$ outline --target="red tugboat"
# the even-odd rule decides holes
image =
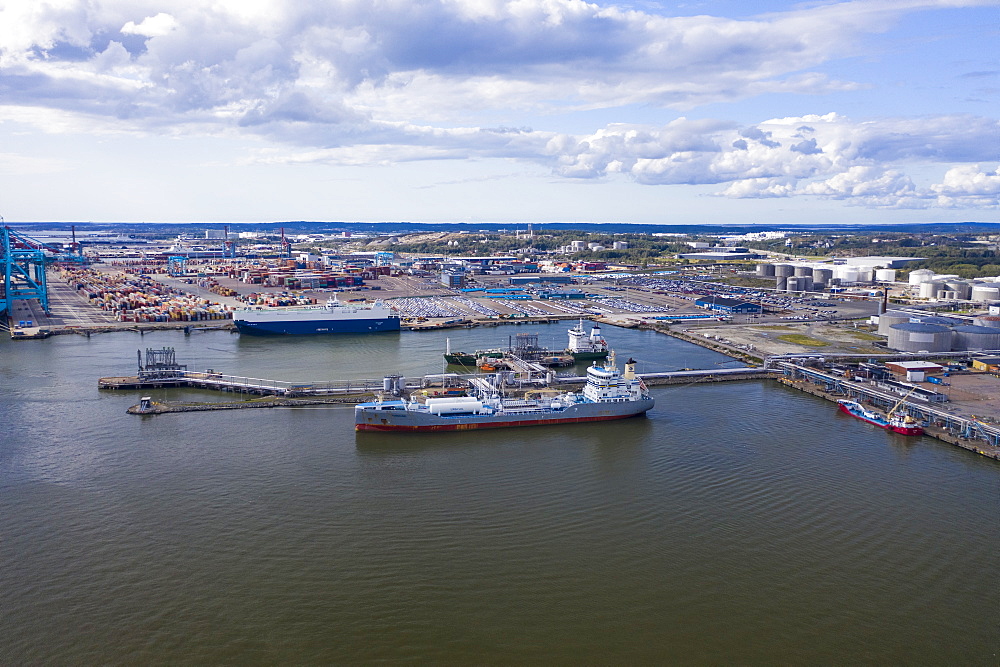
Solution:
[[[923,434],[923,429],[911,415],[896,412],[912,390],[889,411],[887,417],[866,408],[856,401],[843,399],[838,401],[840,411],[884,429],[904,435],[918,436]]]

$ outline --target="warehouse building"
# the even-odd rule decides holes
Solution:
[[[696,306],[722,313],[729,314],[757,314],[762,313],[763,307],[759,304],[741,300],[722,297],[707,297],[699,299],[695,302]]]

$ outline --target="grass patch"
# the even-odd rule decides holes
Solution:
[[[786,335],[778,336],[777,339],[785,342],[812,347],[824,347],[828,345],[826,342],[801,334],[788,334]]]
[[[763,326],[751,327],[755,330],[759,330],[763,331],[770,330],[792,330],[796,328],[789,325],[769,325],[767,326]]]
[[[850,332],[851,336],[857,339],[867,341],[879,341],[884,340],[884,336],[879,336],[863,332]]]

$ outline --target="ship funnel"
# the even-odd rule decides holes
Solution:
[[[624,379],[631,380],[635,378],[635,367],[636,361],[630,357],[625,365]]]

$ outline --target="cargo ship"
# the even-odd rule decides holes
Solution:
[[[568,330],[569,344],[567,348],[561,351],[553,351],[537,346],[537,334],[518,334],[518,342],[516,346],[509,345],[506,349],[498,348],[476,351],[475,353],[451,352],[450,345],[444,356],[447,363],[475,368],[481,359],[502,359],[509,351],[529,361],[542,361],[549,358],[553,360],[550,365],[562,365],[560,357],[572,357],[572,363],[604,359],[608,356],[609,348],[601,332],[600,325],[595,322],[588,338],[582,318],[577,326]],[[533,337],[533,344],[527,337]]]
[[[234,311],[233,316],[234,323],[241,334],[262,335],[306,335],[365,333],[400,331],[400,317],[394,310],[380,301],[369,304],[342,304],[334,296],[323,306],[245,309]]]
[[[840,411],[879,427],[893,432],[905,435],[918,436],[923,434],[923,429],[913,417],[901,414],[893,410],[886,416],[866,408],[859,403],[852,400],[842,399],[838,401]]]
[[[600,365],[597,361],[587,370],[586,383],[581,393],[569,392],[536,399],[504,397],[504,387],[509,374],[501,372],[487,378],[477,378],[470,382],[471,397],[428,398],[425,402],[398,400],[378,400],[357,405],[355,409],[355,427],[357,431],[405,431],[410,432],[464,430],[576,423],[622,419],[642,415],[654,406],[654,402],[641,378],[635,374],[635,360],[629,359],[623,372],[618,370],[613,353]]]

